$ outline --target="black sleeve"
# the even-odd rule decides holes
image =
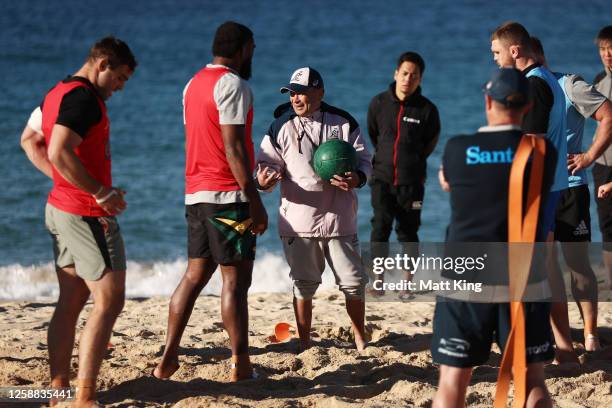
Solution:
[[[90,128],[100,122],[102,114],[98,100],[91,90],[81,86],[79,86],[63,96],[56,123],[67,127],[77,133],[81,138],[85,137]]]
[[[379,134],[378,125],[376,117],[377,106],[378,104],[375,96],[370,103],[368,108],[367,119],[367,127],[369,136],[372,143],[376,149]]]
[[[435,105],[431,104],[431,109],[426,126],[426,131],[425,135],[426,139],[426,143],[424,152],[427,157],[432,153],[435,148],[438,141],[441,128],[440,122],[439,113]]]
[[[528,78],[529,84],[530,95],[532,103],[532,107],[524,117],[522,129],[527,133],[547,133],[548,129],[549,119],[550,114],[554,101],[553,93],[546,81],[538,77],[533,76]]]

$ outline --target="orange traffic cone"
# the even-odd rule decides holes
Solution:
[[[280,322],[276,324],[274,329],[275,339],[278,342],[284,342],[288,341],[296,335],[296,328],[292,325],[288,323],[284,322]]]

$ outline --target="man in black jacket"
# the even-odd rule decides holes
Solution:
[[[388,256],[388,242],[394,220],[396,220],[396,232],[399,243],[418,242],[418,232],[423,201],[427,158],[435,148],[440,132],[440,123],[438,111],[435,105],[421,94],[420,85],[425,66],[424,61],[420,55],[414,52],[405,52],[399,58],[394,74],[394,81],[387,90],[375,96],[370,103],[368,111],[368,131],[375,150],[373,164],[374,168],[371,183],[371,196],[374,213],[372,220],[371,243],[372,257]],[[414,252],[416,246],[410,246]]]

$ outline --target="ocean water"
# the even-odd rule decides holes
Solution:
[[[56,296],[57,289],[51,264],[52,250],[43,222],[44,206],[51,183],[31,166],[19,146],[19,137],[30,112],[57,81],[79,69],[92,42],[109,33],[128,41],[140,64],[126,88],[108,100],[112,142],[114,182],[127,190],[128,210],[119,218],[128,252],[128,296],[170,295],[185,268],[186,238],[183,201],[184,141],[181,108],[181,91],[192,75],[211,59],[210,47],[215,28],[224,21],[232,19],[246,24],[255,32],[256,47],[251,85],[255,95],[254,139],[257,145],[272,119],[272,109],[287,99],[277,91],[295,68],[311,64],[322,73],[326,86],[326,101],[352,113],[365,131],[367,106],[372,96],[385,89],[391,80],[397,56],[405,50],[419,51],[426,61],[422,92],[438,106],[443,129],[439,144],[429,160],[426,193],[420,236],[422,241],[442,241],[449,216],[448,196],[438,187],[436,172],[446,140],[454,134],[473,132],[485,122],[481,87],[495,66],[491,58],[489,36],[496,26],[507,20],[518,20],[543,41],[550,66],[555,70],[578,73],[590,81],[602,67],[593,40],[598,30],[612,20],[608,1],[591,1],[581,4],[571,1],[492,2],[486,1],[347,1],[337,2],[217,1],[111,0],[103,1],[25,1],[5,2],[0,18],[0,95],[0,172],[3,187],[0,191],[0,299],[24,299]],[[263,197],[270,217],[270,230],[259,240],[253,291],[288,291],[289,283],[276,228],[278,192]],[[371,212],[368,187],[359,191],[359,234],[361,241],[368,241]],[[595,216],[593,222],[594,241],[601,240]],[[216,293],[220,282],[214,281],[205,293]],[[595,128],[591,120],[587,126],[587,144]]]

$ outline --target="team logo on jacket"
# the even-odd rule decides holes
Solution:
[[[340,131],[338,126],[334,126],[331,128],[330,135],[329,139],[338,139],[339,137]]]
[[[410,123],[420,124],[420,120],[418,119],[405,116],[402,120],[405,122]]]

